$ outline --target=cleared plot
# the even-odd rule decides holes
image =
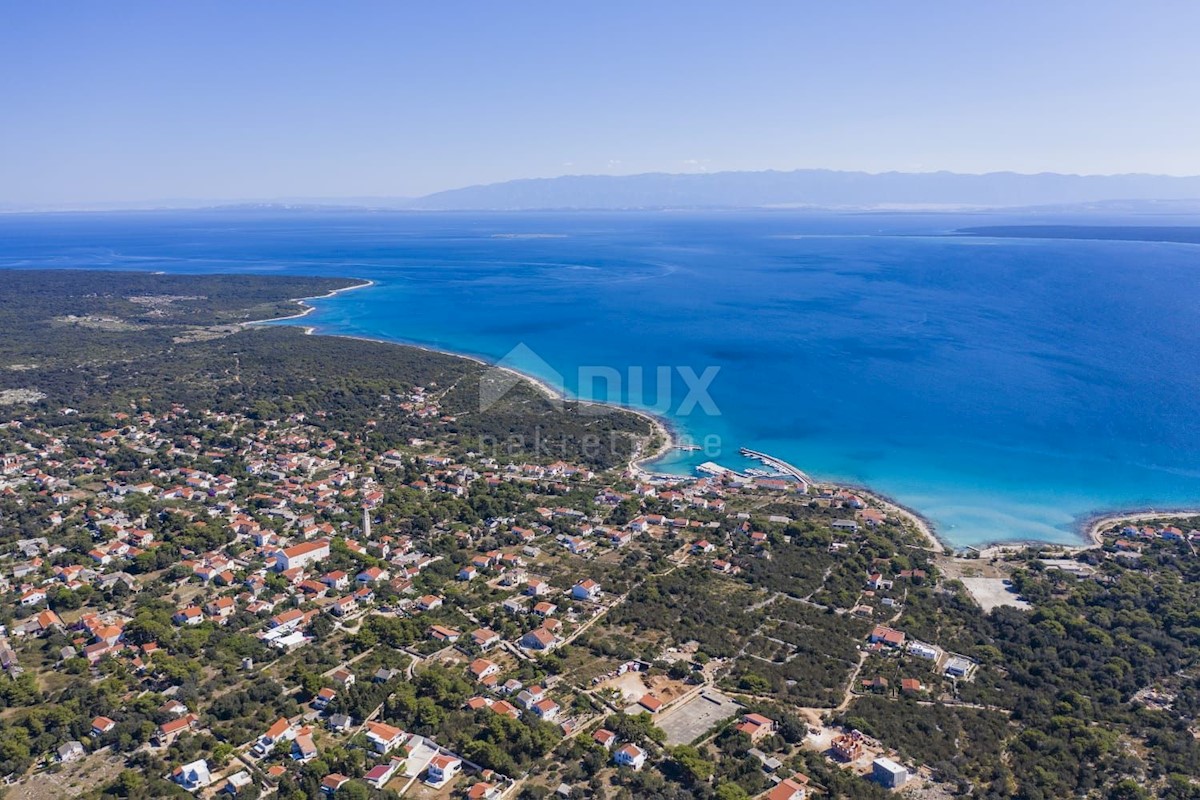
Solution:
[[[54,773],[43,771],[30,776],[25,783],[10,788],[8,796],[38,800],[61,800],[65,797],[77,797],[94,790],[117,777],[124,765],[124,758],[107,749],[90,755],[79,761],[63,766],[60,771]]]
[[[963,577],[959,579],[984,612],[990,612],[1000,606],[1010,606],[1022,609],[1027,609],[1031,607],[1029,603],[1019,598],[1015,591],[1002,578],[972,577]]]
[[[714,689],[706,689],[688,701],[665,712],[655,723],[666,733],[666,744],[673,746],[691,743],[725,720],[740,712],[741,706],[734,700]]]

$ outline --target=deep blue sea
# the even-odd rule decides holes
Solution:
[[[1078,520],[1103,509],[1200,507],[1200,251],[1195,244],[965,237],[953,232],[967,226],[1071,221],[996,214],[819,214],[795,212],[446,214],[230,211],[0,216],[0,268],[71,267],[201,272],[297,273],[371,278],[377,285],[316,302],[317,311],[295,324],[499,359],[548,378],[560,374],[570,392],[659,409],[685,438],[718,446],[707,453],[675,454],[658,468],[686,472],[705,459],[739,469],[751,465],[736,454],[742,446],[773,453],[818,476],[866,484],[928,516],[941,536],[956,546],[1006,540],[1076,541]],[[1171,217],[1161,224],[1198,224],[1200,220]],[[669,387],[657,381],[659,367],[669,369]],[[642,388],[629,390],[642,369]]]

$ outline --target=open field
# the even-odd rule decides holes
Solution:
[[[663,713],[655,723],[666,733],[666,743],[672,746],[691,743],[702,736],[721,722],[738,713],[741,707],[736,701],[714,689],[705,689],[686,702]]]
[[[989,612],[1000,606],[1009,606],[1021,609],[1027,609],[1031,607],[1029,603],[1020,599],[1010,586],[1001,578],[979,577],[962,577],[961,581],[971,595],[985,612]]]

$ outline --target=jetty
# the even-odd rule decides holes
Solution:
[[[784,475],[792,477],[802,484],[805,493],[814,482],[806,473],[789,463],[764,453],[742,447],[738,453],[744,457],[759,461],[765,465]]]
[[[700,473],[719,477],[728,476],[739,478],[747,477],[732,469],[720,465],[712,461],[708,461],[696,466],[695,470]]]

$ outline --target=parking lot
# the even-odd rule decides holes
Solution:
[[[690,743],[700,737],[716,725],[740,712],[741,705],[715,689],[705,689],[686,702],[663,713],[655,724],[665,732],[667,744],[673,746]]]

